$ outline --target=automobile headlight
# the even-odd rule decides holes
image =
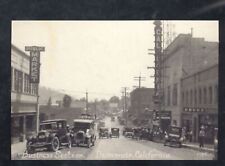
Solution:
[[[182,136],[179,140],[182,142],[184,139]]]
[[[165,138],[168,139],[168,135],[165,135]]]

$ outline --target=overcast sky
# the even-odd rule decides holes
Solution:
[[[134,81],[133,77],[139,76],[140,72],[142,76],[147,78],[142,82],[142,86],[149,87],[154,87],[153,83],[154,79],[149,77],[154,74],[152,70],[147,70],[147,66],[153,66],[153,56],[147,54],[149,48],[154,49],[154,28],[153,21],[12,21],[12,43],[24,51],[26,46],[45,46],[45,52],[41,52],[41,68],[40,83],[41,85],[62,91],[63,89],[68,93],[78,98],[85,97],[84,93],[86,90],[90,92],[89,97],[90,100],[103,98],[107,99],[113,95],[121,96],[122,87],[129,87],[129,91],[132,91],[134,85],[138,85],[138,81]],[[218,21],[171,21],[175,25],[174,30],[176,34],[185,33],[190,33],[193,27],[193,37],[203,37],[208,41],[218,41]]]

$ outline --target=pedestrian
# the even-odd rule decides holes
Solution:
[[[200,149],[202,147],[204,147],[204,143],[205,133],[204,127],[202,126],[199,133],[199,145]]]
[[[190,130],[189,135],[189,142],[192,142],[192,133],[193,135],[192,130]]]

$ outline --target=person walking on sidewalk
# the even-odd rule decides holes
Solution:
[[[199,145],[200,149],[202,147],[204,147],[204,143],[205,133],[204,127],[202,126],[199,133]]]

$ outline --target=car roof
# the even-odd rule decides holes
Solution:
[[[74,122],[87,123],[93,123],[94,121],[95,120],[85,119],[74,119]]]
[[[46,120],[41,122],[41,124],[44,123],[50,123],[62,121],[67,121],[64,119],[53,119],[51,120]]]

